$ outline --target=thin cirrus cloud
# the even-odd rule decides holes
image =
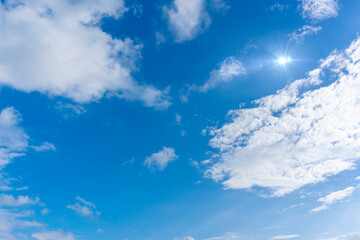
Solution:
[[[137,70],[136,63],[141,57],[141,51],[142,45],[134,43],[130,38],[118,39],[102,31],[100,27],[100,20],[104,17],[120,18],[128,9],[124,6],[124,1],[111,0],[99,1],[94,0],[86,1],[65,1],[57,0],[49,2],[44,0],[32,1],[17,0],[13,1],[6,0],[0,3],[0,27],[2,31],[0,38],[0,84],[12,87],[18,90],[26,92],[36,91],[53,96],[61,96],[79,103],[84,103],[98,100],[108,93],[124,99],[141,101],[144,105],[161,109],[166,108],[170,105],[168,98],[168,89],[161,90],[149,85],[136,83],[131,74]]]
[[[175,154],[175,152],[174,148],[164,147],[158,152],[154,153],[150,156],[146,158],[144,162],[144,166],[148,167],[150,169],[154,168],[154,167],[160,170],[164,170],[170,162],[175,161],[178,157],[179,156]]]
[[[324,20],[329,18],[336,17],[338,14],[339,9],[338,2],[337,0],[302,0],[301,9],[302,7],[302,14],[303,18],[307,18],[315,20]]]
[[[311,210],[311,212],[317,212],[322,211],[328,209],[329,205],[331,205],[340,201],[352,195],[355,189],[354,187],[349,187],[347,188],[339,191],[333,192],[322,198],[320,198],[319,197],[318,202],[322,203],[322,205],[318,207]]]
[[[213,137],[210,141],[210,145],[219,151],[214,158],[219,159],[207,169],[206,176],[222,182],[226,189],[247,189],[257,186],[271,190],[273,196],[282,196],[308,184],[324,181],[327,177],[355,167],[355,161],[360,158],[360,106],[360,97],[358,93],[360,89],[360,38],[358,38],[344,51],[335,51],[322,61],[319,67],[309,72],[307,78],[297,80],[275,94],[267,96],[255,101],[258,106],[229,111],[230,121],[221,127],[210,129],[210,133]],[[333,81],[328,86],[318,87],[322,80]],[[304,89],[312,87],[318,89],[305,91]]]
[[[297,238],[300,236],[297,234],[294,234],[290,235],[284,235],[274,236],[269,239],[271,240],[277,240],[290,239]]]
[[[168,25],[175,37],[175,41],[178,42],[188,41],[193,39],[203,30],[209,25],[211,21],[209,16],[206,10],[206,0],[174,0],[171,6],[164,6],[163,9],[164,17],[167,19]]]
[[[42,231],[44,232],[41,232],[33,233],[31,237],[37,240],[73,240],[77,239],[75,237],[72,233],[65,233],[61,231]]]

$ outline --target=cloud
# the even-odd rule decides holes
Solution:
[[[16,198],[12,195],[1,194],[0,197],[0,206],[4,206],[17,207],[25,205],[31,205],[38,204],[40,200],[37,196],[35,199],[32,199],[28,196],[21,196],[21,195]]]
[[[127,9],[123,0],[109,0],[69,1],[55,0],[50,2],[43,0],[34,1],[16,0],[12,1],[7,0],[0,3],[0,27],[2,31],[0,38],[0,84],[12,87],[20,91],[29,92],[37,91],[52,96],[60,96],[71,99],[76,102],[83,103],[94,101],[103,97],[107,93],[111,93],[115,96],[129,100],[137,100],[143,102],[147,106],[158,108],[165,108],[170,105],[167,94],[167,90],[159,90],[152,86],[136,83],[131,74],[137,70],[136,63],[141,57],[142,44],[137,44],[129,38],[121,39],[114,38],[101,30],[100,22],[103,17],[120,18]]]
[[[278,10],[281,12],[288,9],[290,6],[291,5],[287,5],[281,4],[278,2],[274,4],[269,8],[271,11]]]
[[[235,232],[228,232],[224,233],[222,236],[207,238],[204,240],[231,240],[242,239],[242,237]]]
[[[247,74],[246,70],[241,61],[232,56],[227,58],[222,62],[216,68],[211,71],[209,79],[202,85],[190,85],[187,90],[185,94],[180,97],[183,102],[186,102],[190,93],[195,91],[200,92],[206,92],[220,85],[220,84],[229,82],[233,80],[242,75],[246,75]]]
[[[287,239],[291,239],[299,237],[299,236],[298,234],[294,234],[292,235],[282,235],[276,236],[269,238],[272,240],[276,240]]]
[[[304,25],[303,27],[297,30],[291,34],[290,35],[290,40],[293,40],[297,42],[301,42],[303,41],[305,36],[315,34],[323,28],[321,26],[313,27],[315,26]]]
[[[48,142],[44,142],[42,145],[38,146],[31,146],[35,151],[40,152],[45,151],[54,150],[57,148],[54,145]]]
[[[96,205],[91,202],[87,201],[84,199],[78,196],[77,195],[76,199],[78,202],[72,205],[69,205],[66,207],[74,211],[79,215],[81,216],[85,216],[90,217],[95,215],[98,216],[102,213],[96,210]]]
[[[360,233],[348,233],[350,234],[346,234],[339,236],[331,238],[321,239],[318,240],[360,240]]]
[[[322,20],[330,18],[335,17],[338,15],[339,6],[338,5],[338,1],[336,0],[302,0],[302,6],[301,4],[302,10],[302,14],[303,18],[308,18],[316,20]]]
[[[360,158],[360,94],[360,38],[358,38],[344,51],[335,51],[321,61],[320,67],[309,72],[306,78],[295,81],[275,94],[264,97],[255,101],[254,107],[228,111],[230,121],[219,128],[213,128],[208,131],[213,137],[210,141],[210,145],[219,151],[214,155],[218,160],[207,169],[206,176],[222,182],[226,189],[247,189],[257,186],[271,190],[273,196],[281,196],[308,184],[324,181],[327,177],[355,167],[355,161]],[[327,86],[319,87],[323,78],[328,82]]]
[[[356,189],[353,187],[349,187],[347,188],[339,191],[333,192],[322,198],[318,199],[318,202],[322,203],[322,205],[318,207],[311,210],[311,212],[316,212],[328,209],[328,206],[333,204],[347,197],[351,196],[353,192]]]
[[[210,24],[210,19],[206,11],[205,6],[205,0],[174,0],[171,7],[165,6],[163,7],[164,17],[167,19],[169,27],[175,36],[175,41],[180,42],[192,40],[196,36],[204,29]]]
[[[147,157],[145,161],[144,160],[144,165],[148,167],[149,169],[155,166],[160,170],[164,170],[168,164],[169,163],[176,160],[178,157],[175,153],[175,152],[174,148],[163,147],[163,149],[156,153],[153,153],[151,156]]]
[[[43,232],[34,233],[33,232],[32,237],[38,240],[75,240],[75,236],[73,234],[69,233],[65,233],[61,231],[45,231]]]

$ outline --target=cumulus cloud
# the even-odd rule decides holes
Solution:
[[[302,6],[301,4],[302,10],[302,15],[304,18],[308,18],[318,20],[322,20],[330,18],[335,17],[338,15],[339,6],[338,5],[338,1],[336,0],[302,0]]]
[[[94,215],[98,216],[102,213],[96,210],[96,205],[91,202],[87,201],[84,199],[78,196],[77,195],[76,200],[79,201],[72,205],[69,205],[66,207],[72,210],[76,213],[81,216],[88,216],[86,217],[94,216]]]
[[[42,0],[33,1],[15,0],[8,0],[0,2],[0,84],[12,87],[18,90],[28,92],[37,91],[53,96],[61,96],[80,103],[88,102],[100,99],[108,92],[125,99],[142,101],[145,105],[163,109],[170,105],[166,91],[159,90],[152,86],[137,83],[132,77],[132,72],[137,71],[136,63],[141,56],[141,44],[136,44],[129,38],[117,39],[102,31],[100,27],[100,20],[104,17],[120,18],[127,9],[123,0],[110,0],[68,1],[56,0],[51,2]]]
[[[295,81],[275,94],[267,96],[255,101],[255,107],[232,110],[228,113],[230,118],[229,122],[219,128],[213,128],[208,131],[213,137],[210,141],[210,145],[218,150],[219,157],[217,161],[207,169],[206,176],[218,181],[222,181],[225,188],[236,189],[247,189],[257,186],[272,190],[273,196],[281,196],[308,184],[324,181],[327,177],[355,167],[355,161],[360,158],[360,94],[360,37],[352,42],[349,48],[344,51],[335,51],[322,61],[319,67],[309,72],[306,78]],[[319,87],[323,79],[329,82],[327,86]]]
[[[305,36],[315,34],[323,28],[321,26],[313,27],[315,26],[305,25],[303,27],[297,30],[291,34],[290,35],[290,40],[296,41],[297,42],[301,42],[303,41]]]
[[[210,19],[205,7],[205,0],[174,0],[171,7],[166,6],[163,8],[164,16],[167,19],[169,27],[175,36],[175,41],[180,42],[192,40],[196,36],[205,28],[210,24]]]
[[[153,153],[151,156],[147,157],[145,161],[144,160],[144,165],[148,167],[149,169],[155,167],[156,167],[160,170],[164,170],[169,163],[176,160],[178,157],[175,153],[175,152],[174,148],[164,147],[163,148],[163,149],[156,153]]]
[[[269,238],[272,240],[278,240],[287,239],[291,239],[299,237],[299,236],[298,234],[294,234],[292,235],[282,235],[276,236]]]
[[[339,191],[333,192],[322,198],[318,199],[318,202],[322,203],[322,205],[318,207],[311,210],[311,212],[316,212],[320,211],[325,210],[329,207],[328,206],[333,204],[347,197],[351,196],[355,189],[354,187],[349,187],[347,188]]]
[[[35,199],[32,199],[28,196],[18,196],[17,198],[12,195],[1,194],[0,197],[0,206],[5,206],[16,207],[26,205],[31,205],[38,204],[40,200],[37,196]]]

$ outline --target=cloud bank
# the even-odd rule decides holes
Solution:
[[[307,78],[297,80],[275,94],[258,99],[255,107],[232,110],[228,113],[230,121],[221,127],[210,129],[210,133],[213,137],[210,141],[210,145],[218,151],[219,156],[217,161],[208,168],[205,175],[215,180],[222,181],[225,188],[236,189],[247,189],[257,186],[271,190],[273,196],[281,196],[308,184],[324,181],[327,177],[355,167],[355,161],[360,158],[360,94],[360,38],[352,42],[349,48],[344,51],[335,51],[322,61],[319,67],[309,72]],[[327,81],[327,86],[319,87],[323,79]]]

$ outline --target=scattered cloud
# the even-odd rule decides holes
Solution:
[[[38,204],[40,200],[37,196],[35,199],[32,199],[28,196],[18,196],[17,198],[12,195],[1,194],[0,197],[0,206],[4,206],[17,207],[25,205],[31,205]]]
[[[128,10],[124,5],[124,0],[109,0],[69,1],[55,0],[50,2],[43,0],[29,2],[24,0],[12,1],[0,1],[0,27],[2,31],[0,38],[0,84],[12,87],[20,91],[29,92],[36,91],[53,96],[61,96],[79,103],[84,103],[98,100],[108,93],[124,99],[141,101],[145,106],[154,107],[160,109],[167,108],[170,104],[168,97],[168,90],[159,90],[152,86],[137,83],[131,75],[138,70],[136,66],[141,56],[142,45],[136,43],[129,38],[121,39],[114,38],[101,30],[100,22],[103,17],[119,18]]]
[[[46,215],[50,213],[50,210],[47,208],[45,208],[41,210],[41,214],[44,215]]]
[[[176,160],[178,157],[175,153],[175,152],[174,148],[162,147],[164,148],[160,151],[156,153],[153,153],[151,156],[147,157],[145,161],[144,160],[144,165],[148,167],[150,169],[155,166],[160,170],[164,170],[168,164],[169,163]]]
[[[177,125],[181,125],[182,119],[181,115],[177,113],[176,113],[175,117],[175,121]]]
[[[211,0],[211,2],[210,3],[213,8],[219,11],[224,11],[230,8],[230,7],[227,2],[228,1],[222,0]]]
[[[32,236],[34,239],[39,240],[74,240],[76,239],[74,235],[70,233],[65,233],[61,231],[45,231],[43,232],[33,233]]]
[[[328,209],[328,206],[340,201],[341,200],[347,197],[351,196],[355,189],[354,187],[349,187],[347,188],[339,191],[333,192],[322,198],[318,199],[318,202],[322,203],[322,205],[318,207],[311,210],[311,212],[317,212]]]
[[[78,104],[67,103],[67,104],[64,103],[59,101],[55,104],[54,108],[63,114],[64,117],[67,118],[80,115],[85,113],[86,111],[86,110],[82,105]]]
[[[194,85],[188,86],[187,92],[180,97],[183,102],[187,102],[189,94],[194,91],[201,92],[206,92],[214,88],[223,83],[229,82],[242,75],[247,75],[246,70],[241,61],[232,56],[227,58],[222,62],[216,68],[211,71],[209,79],[202,85]]]
[[[44,142],[42,145],[38,146],[31,146],[35,151],[40,152],[54,150],[57,148],[52,144],[48,142]]]
[[[83,216],[91,217],[95,215],[98,216],[102,213],[96,210],[96,205],[91,202],[87,201],[84,199],[78,196],[77,195],[76,200],[79,201],[72,205],[69,205],[66,207],[76,212],[78,215]]]
[[[269,238],[272,240],[278,240],[287,239],[291,239],[299,237],[299,236],[298,234],[294,234],[292,235],[282,235],[276,236]]]
[[[291,6],[289,5],[282,4],[278,2],[276,2],[276,3],[272,5],[269,9],[272,11],[277,10],[281,12],[289,8]]]
[[[210,145],[218,150],[218,159],[206,172],[206,176],[218,181],[222,181],[225,188],[236,189],[247,189],[257,186],[272,190],[272,196],[282,196],[308,184],[323,181],[328,177],[355,167],[355,161],[360,158],[360,97],[358,93],[360,89],[360,37],[352,42],[349,48],[344,51],[335,51],[322,61],[319,67],[309,72],[306,78],[295,81],[275,94],[267,96],[255,101],[256,107],[238,109],[229,111],[230,121],[221,127],[210,129],[210,133],[213,137],[210,141]],[[328,86],[319,87],[322,78],[329,82]],[[313,90],[305,90],[311,87]]]
[[[307,18],[317,20],[322,20],[330,18],[335,17],[338,15],[339,6],[338,5],[338,1],[336,0],[302,0],[302,6],[301,4],[303,18]]]
[[[315,34],[323,28],[321,26],[313,27],[315,26],[305,25],[303,27],[297,30],[291,34],[290,35],[290,40],[296,41],[297,42],[301,42],[303,41],[305,36]]]
[[[188,41],[193,39],[204,29],[210,24],[210,17],[206,11],[205,0],[174,0],[171,7],[165,6],[163,7],[164,17],[167,19],[170,30],[172,31],[175,37],[175,41],[179,42]]]

